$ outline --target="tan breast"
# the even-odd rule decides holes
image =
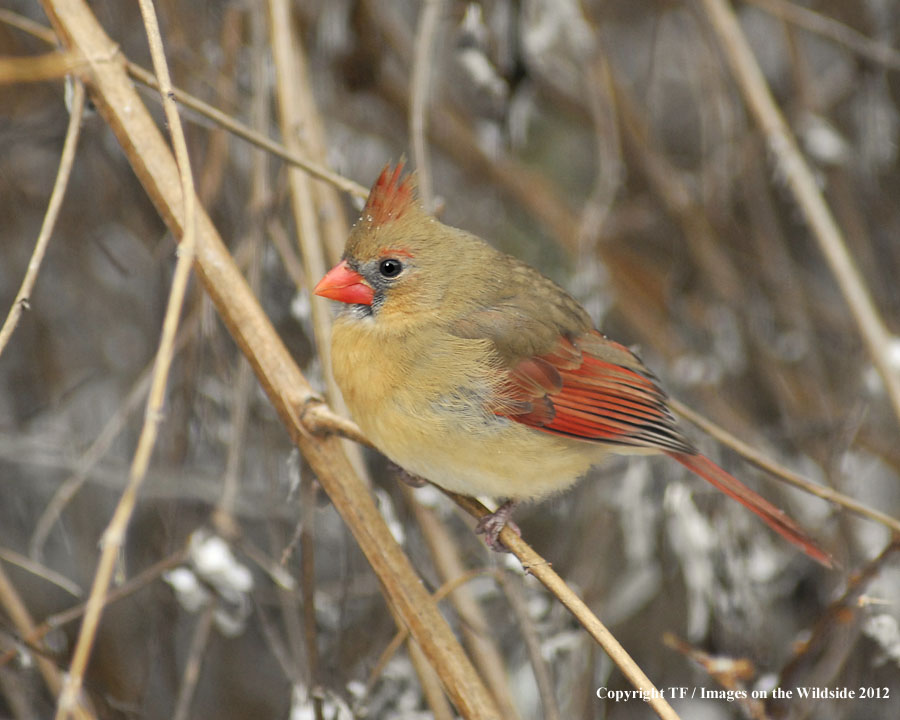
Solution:
[[[602,448],[551,435],[497,416],[487,409],[495,381],[500,377],[489,341],[457,338],[448,334],[428,332],[400,337],[384,331],[371,321],[343,316],[336,322],[333,335],[333,372],[353,417],[381,452],[409,471],[447,488],[464,494],[519,498],[535,497],[566,488],[602,456]]]

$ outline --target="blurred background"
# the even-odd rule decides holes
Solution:
[[[403,153],[415,164],[409,114],[416,66],[427,108],[425,145],[435,209],[444,222],[477,233],[549,274],[582,301],[607,335],[636,348],[673,395],[763,452],[808,477],[895,517],[900,509],[900,435],[894,414],[838,287],[741,98],[701,2],[488,0],[479,3],[354,0],[158,1],[157,5],[173,81],[181,89],[365,186]],[[416,718],[454,717],[427,701],[405,645],[385,664],[378,661],[397,629],[373,573],[310,473],[196,281],[186,301],[159,441],[114,579],[119,598],[105,611],[84,687],[99,718]],[[566,494],[517,511],[522,534],[605,622],[658,687],[764,690],[780,687],[874,688],[882,698],[748,703],[696,698],[672,702],[683,718],[896,718],[900,700],[900,573],[888,530],[772,480],[697,429],[685,427],[705,453],[790,512],[840,560],[841,570],[826,572],[767,530],[755,517],[666,459],[611,460]],[[95,573],[101,535],[120,496],[141,426],[148,382],[175,260],[175,245],[102,118],[86,115],[70,184],[30,305],[0,358],[0,718],[50,718],[56,705],[38,660],[67,669],[79,613]],[[753,0],[733,5],[778,103],[814,171],[877,308],[895,333],[900,315],[900,219],[898,6],[895,0]],[[484,569],[463,586],[475,610],[442,601],[448,618],[461,633],[485,637],[491,647],[482,667],[508,718],[648,718],[647,705],[600,700],[597,688],[629,689],[624,679],[564,608],[506,558],[488,553],[458,510],[434,489],[407,490],[378,453],[361,454],[383,513],[430,589],[465,571]],[[333,308],[309,295],[312,255],[296,243],[295,186],[284,161],[229,133],[195,110],[182,110],[198,194],[307,378],[327,392],[317,337]],[[69,119],[63,82],[0,84],[0,305],[5,313],[15,298],[46,209]],[[322,262],[334,263],[360,203],[316,180],[311,188]],[[128,60],[151,66],[137,3],[97,0],[89,5]],[[49,52],[46,42],[11,24],[17,15],[50,27],[37,2],[3,0],[0,54],[19,57]],[[17,597],[36,624],[52,620],[45,636],[25,644],[10,609]],[[271,49],[290,36],[297,56],[287,68]],[[278,83],[283,72],[299,97],[287,115]],[[157,93],[143,88],[146,104],[164,126]],[[430,5],[436,22],[423,36],[421,18]],[[315,555],[315,573],[301,574],[301,558]],[[289,12],[287,22],[269,22],[279,7]]]

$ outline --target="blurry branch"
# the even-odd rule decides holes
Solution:
[[[823,653],[824,649],[830,644],[843,660],[853,647],[853,643],[844,638],[836,639],[836,635],[857,631],[861,596],[867,585],[882,569],[888,560],[900,550],[900,538],[895,538],[879,554],[859,570],[850,575],[845,591],[820,614],[807,639],[799,648],[793,658],[783,667],[779,677],[778,686],[791,687],[796,681],[803,682],[799,676],[808,670]],[[811,677],[824,685],[831,682],[831,677],[825,678],[819,673],[812,673]]]
[[[702,0],[713,29],[747,105],[766,137],[767,143],[775,158],[779,172],[785,179],[828,263],[856,323],[874,365],[880,375],[895,413],[900,422],[900,374],[890,361],[889,356],[892,339],[881,319],[864,282],[845,244],[843,237],[789,128],[773,98],[761,70],[729,4],[722,0]]]
[[[213,81],[213,91],[216,97],[231,99],[230,107],[234,109],[237,104],[233,99],[237,94],[236,85],[238,81],[238,74],[236,70],[237,58],[241,51],[243,38],[241,25],[243,14],[237,4],[225,4],[222,14],[218,46],[220,54],[219,69]],[[227,171],[226,166],[230,156],[230,135],[220,126],[209,130],[202,159],[197,159],[198,175],[196,184],[199,201],[205,208],[215,203],[225,183]],[[177,34],[173,32],[173,41]]]
[[[706,212],[684,175],[665,154],[648,126],[645,115],[640,111],[626,84],[618,81],[614,71],[610,70],[624,141],[637,160],[640,170],[669,213],[680,225],[692,259],[703,272],[703,277],[724,300],[736,301],[738,291],[742,284],[733,263],[718,240]]]
[[[669,159],[649,126],[645,113],[638,107],[627,82],[620,80],[615,68],[600,55],[592,66],[586,70],[586,81],[593,86],[601,82],[618,116],[617,132],[621,132],[621,144],[634,156],[639,170],[668,213],[680,225],[691,258],[703,272],[703,276],[721,297],[733,301],[740,285],[738,272],[719,241],[704,208],[686,175]],[[552,104],[561,106],[594,125],[595,133],[610,133],[602,127],[609,121],[598,114],[605,114],[599,91],[591,86],[585,97],[577,96],[560,84],[554,75],[535,69],[540,90]],[[597,137],[598,146],[610,146],[610,139]],[[594,33],[598,38],[602,36],[601,30],[595,26]],[[601,244],[599,251],[602,255],[606,250]],[[604,52],[601,46],[596,52]],[[580,226],[586,226],[583,218]]]
[[[19,567],[36,576],[62,589],[76,598],[82,597],[84,593],[82,588],[76,583],[67,577],[27,557],[7,548],[0,547],[0,560]]]
[[[847,25],[813,10],[785,0],[743,0],[749,4],[754,5],[779,18],[810,32],[832,40],[864,58],[884,66],[891,70],[900,71],[900,53],[886,43],[871,39]]]
[[[116,587],[106,596],[105,601],[107,605],[127,597],[150,584],[168,570],[173,568],[185,561],[187,557],[187,550],[182,548],[171,555],[157,562],[123,584]],[[34,627],[26,634],[22,636],[23,643],[31,645],[36,643],[52,631],[83,616],[86,607],[83,603],[55,614],[47,618],[39,625]],[[0,655],[0,668],[15,658],[16,650],[11,650]]]
[[[713,422],[674,399],[670,399],[670,405],[675,412],[688,420],[756,466],[791,485],[811,494],[840,506],[855,514],[886,526],[900,536],[900,520],[868,507],[854,499],[830,488],[810,481],[799,474],[781,465],[725,430]]]
[[[554,685],[548,661],[544,657],[539,636],[522,591],[519,579],[511,573],[498,572],[497,580],[509,604],[523,638],[531,664],[541,702],[543,720],[560,720],[561,716],[555,695]]]
[[[29,555],[34,558],[41,557],[46,540],[65,507],[78,492],[124,428],[129,417],[137,408],[147,394],[153,372],[152,362],[140,374],[125,398],[86,450],[71,464],[60,462],[51,465],[67,469],[74,465],[70,475],[59,485],[35,524],[35,528],[29,541]],[[175,352],[179,353],[194,336],[201,320],[201,309],[195,309],[182,323],[175,341]],[[239,265],[243,265],[244,258],[253,248],[245,245],[238,249],[237,253]]]
[[[59,167],[43,222],[22,283],[0,332],[0,354],[1,356],[24,310],[29,307],[29,299],[37,279],[39,271],[58,217],[70,176],[78,141],[85,100],[85,92],[82,82],[73,79],[73,90],[68,126],[60,159]]]
[[[589,608],[552,568],[549,562],[539,555],[517,534],[506,526],[500,534],[500,540],[521,562],[525,570],[536,578],[562,603],[597,642],[633,686],[644,694],[647,703],[662,720],[678,719],[678,715],[614,636]],[[445,491],[457,504],[472,516],[479,519],[489,512],[479,500]]]
[[[752,698],[747,690],[747,682],[753,678],[755,669],[750,660],[712,655],[693,646],[677,637],[673,633],[667,632],[663,636],[663,643],[700,666],[709,676],[725,689],[735,691],[744,691],[743,695],[737,696],[736,701],[743,709],[746,715],[754,720],[770,720],[765,711],[764,703],[758,699]]]
[[[101,540],[101,553],[67,675],[57,699],[56,720],[66,720],[77,707],[82,685],[116,562],[124,542],[127,529],[137,503],[138,493],[146,475],[162,418],[169,372],[174,355],[176,334],[193,262],[196,240],[196,200],[187,147],[177,108],[171,95],[171,85],[157,20],[151,0],[139,0],[140,7],[175,152],[180,189],[181,212],[184,218],[178,255],[154,366],[144,421],[129,473],[129,479]],[[86,55],[93,67],[99,61],[87,51]]]
[[[234,510],[240,487],[241,470],[243,465],[252,386],[252,370],[242,354],[238,359],[231,397],[231,411],[230,434],[221,496],[214,512],[215,524],[230,536],[235,532]],[[255,235],[253,242],[253,257],[248,274],[248,283],[257,292],[261,273],[262,235],[257,225],[251,230]]]
[[[239,491],[239,482],[243,463],[251,394],[252,370],[246,358],[239,355],[232,397],[231,432],[223,484],[223,490],[214,518],[228,530],[235,531],[234,509]],[[265,240],[264,219],[273,201],[269,178],[268,156],[258,149],[251,152],[249,211],[250,215],[246,238],[250,256],[247,280],[252,290],[258,294],[262,276],[262,258]],[[252,92],[249,111],[250,121],[256,129],[268,128],[270,121],[269,85],[266,81],[266,69],[263,54],[266,41],[265,22],[258,13],[245,13],[249,18],[249,32],[252,37],[251,74]],[[242,38],[239,16],[235,15],[235,27],[231,37]]]
[[[172,87],[173,97],[182,105],[224,128],[236,136],[267,151],[292,165],[302,168],[310,174],[353,196],[364,199],[369,195],[367,188],[320,165],[297,153],[289,151],[284,145],[276,142],[259,132],[185,91]],[[52,45],[57,44],[57,37],[52,30],[12,11],[0,9],[0,21],[20,29]],[[130,76],[142,84],[154,90],[159,90],[159,85],[154,75],[135,63],[125,59],[126,68]]]
[[[27,17],[7,9],[0,9],[0,21],[17,28],[53,46],[57,45],[58,39],[52,29],[34,21]]]
[[[370,696],[377,682],[390,660],[409,637],[407,629],[401,628],[394,636],[385,648],[380,654],[369,675],[363,697]],[[438,603],[452,593],[458,588],[478,577],[497,575],[495,570],[480,568],[473,568],[443,583],[432,595],[433,600]]]
[[[379,579],[387,596],[441,678],[445,688],[460,713],[469,718],[500,718],[499,712],[451,632],[385,524],[368,491],[350,467],[337,438],[313,436],[300,422],[296,411],[315,396],[285,348],[231,258],[206,213],[198,212],[198,239],[195,263],[199,276],[228,329],[249,361],[278,414],[350,529]],[[81,51],[90,62],[85,76],[98,109],[118,139],[148,195],[175,236],[181,236],[184,218],[178,170],[160,133],[112,51],[115,47],[83,0],[44,0],[43,6],[64,43]]]
[[[30,613],[0,563],[0,605],[26,644],[35,634],[35,626]],[[47,687],[52,695],[57,696],[63,686],[63,675],[52,660],[42,654],[36,654],[36,662],[40,673]],[[88,720],[96,716],[83,699],[79,697],[78,702],[73,704],[73,714],[80,720]],[[0,660],[0,666],[5,661]]]
[[[430,716],[434,720],[454,720],[455,715],[441,687],[439,678],[428,664],[420,648],[415,643],[411,638],[408,642],[408,650],[411,663],[419,679],[420,684]]]
[[[283,268],[294,285],[297,291],[309,291],[307,285],[301,261],[291,242],[284,225],[278,217],[271,217],[266,226],[269,238],[279,256]]]
[[[191,701],[194,695],[199,677],[203,655],[206,650],[216,611],[216,600],[211,600],[198,615],[190,643],[182,677],[177,696],[171,720],[187,720],[190,716]]]
[[[442,8],[442,0],[424,0],[420,5],[418,25],[416,31],[410,94],[409,125],[413,148],[413,157],[418,176],[418,187],[420,196],[427,211],[434,212],[434,202],[430,161],[426,145],[426,129],[428,114],[430,79],[432,74],[431,55],[438,22]]]
[[[592,190],[581,211],[578,236],[580,244],[584,249],[578,253],[579,261],[586,256],[585,250],[592,248],[601,234],[617,195],[621,189],[625,176],[623,163],[620,132],[616,119],[615,96],[610,67],[605,54],[600,47],[600,32],[595,33],[596,48],[585,71],[584,83],[594,136],[596,157],[595,174]]]
[[[60,79],[72,72],[81,61],[75,54],[66,52],[51,52],[42,55],[21,57],[0,57],[0,85]]]
[[[315,518],[317,487],[310,473],[303,473],[300,482],[300,549],[301,583],[303,630],[309,674],[308,682],[315,712],[316,720],[323,720],[323,705],[321,695],[321,680],[320,676],[315,596],[316,588],[315,557],[316,542],[315,537]]]

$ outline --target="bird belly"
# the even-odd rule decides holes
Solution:
[[[384,451],[389,457],[407,470],[423,477],[446,489],[466,495],[486,495],[499,498],[534,499],[567,489],[599,459],[597,452],[585,452],[586,448],[574,448],[571,441],[561,440],[498,417],[494,427],[481,427],[477,431],[445,432],[438,437],[421,437],[415,444],[385,442]]]

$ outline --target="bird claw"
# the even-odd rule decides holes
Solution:
[[[485,535],[485,541],[489,548],[495,552],[511,552],[499,538],[499,535],[504,527],[508,527],[521,538],[521,530],[510,518],[516,503],[509,500],[502,504],[492,513],[486,515],[479,520],[475,528],[476,534]]]

